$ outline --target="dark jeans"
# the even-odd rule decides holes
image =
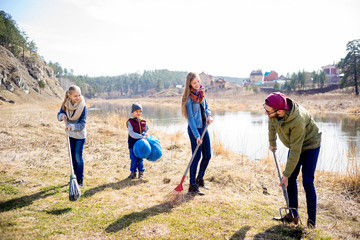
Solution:
[[[210,159],[211,157],[211,148],[210,139],[208,131],[207,130],[203,138],[202,143],[197,152],[190,167],[190,184],[195,186],[196,182],[196,177],[197,167],[202,153],[202,159],[200,165],[200,167],[197,178],[203,179],[204,175]],[[189,126],[188,127],[188,132],[191,144],[192,152],[193,154],[197,144],[196,139],[192,133],[192,132]],[[203,129],[198,129],[198,130],[201,136],[202,135]],[[204,123],[204,127],[205,129],[205,125]]]
[[[295,169],[291,175],[288,180],[288,185],[287,189],[289,198],[289,207],[298,209],[298,198],[297,177],[299,173],[301,165],[302,167],[302,171],[303,185],[306,195],[307,206],[308,220],[311,220],[315,226],[316,222],[316,210],[317,198],[314,183],[314,175],[319,154],[320,148],[319,147],[315,149],[306,150],[305,152],[301,153],[299,161]],[[294,216],[298,216],[298,212],[293,211]]]
[[[130,171],[135,172],[138,170],[140,172],[144,172],[145,170],[144,164],[143,163],[143,159],[139,158],[137,158],[133,152],[133,148],[130,148],[129,150],[131,162]]]
[[[72,160],[74,171],[77,178],[78,183],[81,184],[83,181],[84,170],[83,151],[84,145],[85,143],[85,139],[77,139],[69,137],[70,141],[70,146],[71,150]]]

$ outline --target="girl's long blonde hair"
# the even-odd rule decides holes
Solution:
[[[191,88],[191,84],[192,80],[196,78],[197,76],[200,79],[199,75],[197,73],[193,72],[189,72],[187,75],[184,87],[184,92],[182,98],[182,105],[181,103],[182,111],[182,115],[187,119],[188,116],[186,108],[186,103],[190,94]]]
[[[79,94],[81,94],[81,90],[78,86],[74,85],[71,85],[68,89],[65,94],[65,97],[63,102],[61,106],[63,110],[63,111],[67,111],[66,110],[65,104],[68,99],[69,99],[69,95],[70,95],[75,91],[79,92]]]

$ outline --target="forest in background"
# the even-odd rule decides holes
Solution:
[[[99,97],[100,96],[108,98],[116,98],[138,96],[147,96],[163,90],[169,88],[170,86],[183,85],[186,77],[187,72],[175,71],[171,71],[165,69],[157,70],[148,71],[146,70],[142,73],[136,73],[124,74],[116,76],[103,76],[93,77],[81,75],[76,76],[71,74],[56,75],[60,78],[60,83],[64,88],[69,87],[66,85],[75,84],[81,88],[83,95],[89,98]],[[52,62],[48,65],[52,66]]]
[[[147,96],[171,87],[178,85],[184,85],[186,76],[188,72],[182,71],[171,71],[166,69],[152,70],[146,70],[142,73],[132,73],[113,76],[102,76],[92,77],[85,75],[74,75],[72,69],[62,68],[58,62],[54,63],[50,61],[49,64],[54,70],[56,77],[60,79],[60,84],[65,88],[72,84],[78,85],[82,90],[83,95],[89,98],[100,97],[98,96],[109,98],[116,98],[138,96]],[[229,82],[235,82],[242,85],[244,78],[214,76],[215,79],[222,78]]]

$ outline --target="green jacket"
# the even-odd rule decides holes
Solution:
[[[305,151],[310,149],[314,149],[320,146],[321,140],[321,134],[318,127],[313,119],[307,111],[307,110],[295,102],[288,98],[287,100],[291,107],[291,110],[287,111],[286,115],[283,119],[275,118],[269,119],[268,126],[268,130],[269,140],[270,146],[276,147],[276,133],[278,134],[279,138],[284,145],[290,150],[289,153],[288,158],[285,169],[283,173],[284,177],[290,177],[296,166],[299,160],[301,153]]]

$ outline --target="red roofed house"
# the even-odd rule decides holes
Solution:
[[[264,81],[275,81],[273,80],[278,79],[278,74],[274,71],[270,71],[272,72],[265,72],[264,77]]]

